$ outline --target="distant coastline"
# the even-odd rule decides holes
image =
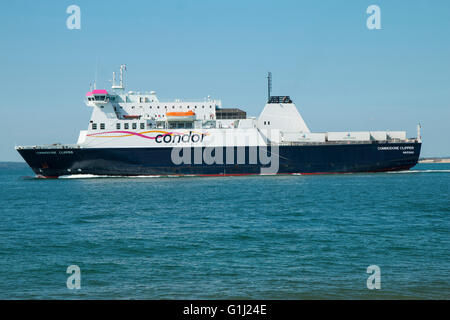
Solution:
[[[12,161],[0,161],[0,168],[18,168],[27,167],[27,166],[26,162]]]
[[[450,163],[450,157],[445,157],[441,158],[423,158],[419,159],[418,163]]]

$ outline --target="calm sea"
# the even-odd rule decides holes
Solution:
[[[32,178],[33,174],[25,165],[3,164],[0,168],[0,299],[107,298],[159,299],[183,298],[202,299],[311,299],[450,298],[450,164],[421,164],[409,172],[394,173],[302,176],[264,176],[209,178],[191,177],[115,178],[93,177],[46,180]],[[66,285],[68,265],[78,265],[81,271],[81,290],[69,290]],[[381,271],[381,290],[369,290],[366,285],[369,265],[378,265]]]

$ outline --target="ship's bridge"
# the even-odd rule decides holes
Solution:
[[[105,104],[109,102],[109,98],[110,98],[107,91],[103,89],[99,90],[94,90],[86,94],[86,97],[88,104],[92,104],[99,105]]]

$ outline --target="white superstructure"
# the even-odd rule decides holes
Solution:
[[[233,145],[237,146],[275,144],[296,144],[346,142],[353,143],[372,141],[406,140],[406,131],[342,132],[312,133],[289,96],[270,96],[270,88],[268,101],[258,118],[247,118],[246,113],[239,109],[223,109],[221,101],[207,97],[203,99],[189,101],[177,99],[170,101],[159,101],[155,91],[143,92],[125,91],[123,76],[125,66],[120,67],[120,83],[116,84],[115,73],[111,90],[92,90],[86,94],[86,104],[93,109],[88,129],[80,132],[77,144],[84,148],[132,147],[171,147],[179,145]]]

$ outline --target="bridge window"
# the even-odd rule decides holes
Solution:
[[[144,123],[140,123],[140,129],[145,129],[145,124]]]
[[[121,129],[121,124],[119,123],[117,123],[116,126],[117,129]]]
[[[132,129],[137,129],[137,124],[135,123],[132,124]]]
[[[106,124],[102,123],[101,122],[100,127],[101,130],[105,130],[105,125]]]
[[[96,123],[92,123],[92,130],[97,130],[97,124]]]
[[[129,129],[129,123],[125,123],[124,125],[124,129]]]

